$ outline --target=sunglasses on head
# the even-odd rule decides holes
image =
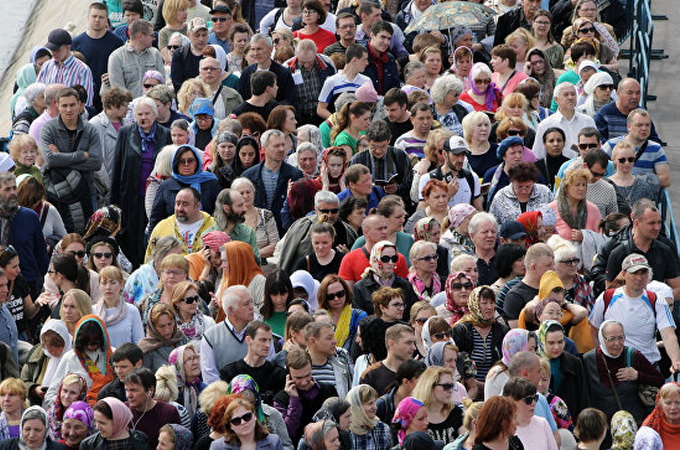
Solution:
[[[331,209],[319,209],[319,212],[323,214],[336,214],[339,212],[339,208],[333,208]]]
[[[15,248],[11,245],[10,245],[6,247],[2,252],[3,255],[14,256],[18,254]]]
[[[249,412],[239,417],[235,417],[230,420],[230,424],[234,426],[238,426],[242,424],[243,423],[247,423],[251,421],[253,417],[253,412]]]
[[[527,405],[531,405],[533,403],[538,401],[538,393],[535,394],[527,396],[522,399]]]
[[[617,161],[621,164],[625,163],[626,162],[631,163],[635,163],[636,161],[635,157],[622,157],[617,159]]]
[[[182,301],[187,304],[189,305],[199,301],[200,299],[200,298],[197,294],[196,296],[186,297],[183,298]]]
[[[581,143],[577,145],[580,150],[585,150],[594,149],[598,147],[598,144],[596,143]]]
[[[437,339],[444,339],[450,337],[451,337],[451,331],[443,331],[445,332],[440,332],[434,333],[431,335]]]
[[[385,255],[384,255],[380,257],[380,261],[384,263],[393,262],[391,263],[396,263],[398,260],[398,255],[391,256]]]
[[[456,282],[451,285],[452,290],[462,290],[464,287],[466,290],[470,290],[473,288],[473,284],[470,282],[462,283]]]
[[[328,301],[329,300],[333,300],[336,298],[341,299],[339,298],[344,298],[346,294],[345,290],[344,290],[333,293],[328,293],[326,297]]]
[[[85,250],[82,250],[78,251],[69,251],[68,253],[76,257],[82,258],[86,256],[86,252]]]

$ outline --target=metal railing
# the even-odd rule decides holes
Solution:
[[[658,202],[658,206],[661,216],[665,234],[675,245],[675,249],[680,256],[680,249],[679,245],[680,241],[680,231],[678,228],[673,211],[672,204],[669,191],[666,189],[662,189],[660,197]]]

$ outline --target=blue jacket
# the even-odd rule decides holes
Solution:
[[[19,256],[21,272],[27,282],[33,282],[37,281],[42,283],[42,279],[48,269],[49,259],[47,254],[46,245],[38,215],[33,210],[19,206],[19,211],[11,224],[9,242],[16,250]]]
[[[400,83],[398,67],[395,58],[388,51],[388,62],[384,65],[382,77],[379,78],[379,72],[372,54],[372,50],[369,43],[366,48],[369,48],[369,63],[363,73],[365,75],[373,81],[374,87],[379,95],[385,95],[386,92],[393,87],[400,88]],[[382,83],[380,82],[382,78]]]

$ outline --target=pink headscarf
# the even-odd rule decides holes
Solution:
[[[128,432],[128,428],[133,418],[133,415],[129,408],[122,402],[118,399],[113,397],[108,397],[101,400],[108,404],[112,411],[113,435],[109,440],[117,440],[125,438],[125,434]]]
[[[450,224],[450,228],[454,229],[460,225],[468,216],[477,212],[477,211],[473,206],[468,203],[459,203],[449,209],[448,216]]]
[[[406,397],[401,400],[396,409],[392,421],[392,423],[398,426],[398,430],[397,434],[399,445],[403,445],[403,442],[406,436],[406,432],[413,419],[417,413],[424,405],[424,403],[412,397]]]
[[[231,239],[227,233],[220,231],[212,231],[203,235],[202,238],[204,245],[214,251],[219,252],[221,247],[225,244],[231,241]]]

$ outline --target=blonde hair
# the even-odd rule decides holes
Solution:
[[[549,361],[545,358],[540,356],[539,361],[539,369],[542,374],[549,376],[551,375],[550,365]]]
[[[177,254],[170,254],[163,259],[161,263],[161,270],[165,269],[174,268],[184,270],[188,275],[189,269],[189,263],[183,255]]]
[[[227,392],[229,386],[228,383],[222,380],[218,380],[208,385],[199,395],[198,399],[200,408],[205,415],[209,416],[217,400]]]
[[[462,124],[465,142],[469,145],[472,143],[472,136],[474,128],[481,122],[485,122],[489,127],[490,132],[491,123],[489,117],[484,113],[480,111],[475,111],[463,117]]]
[[[611,157],[611,161],[615,164],[617,163],[616,160],[617,156],[618,156],[620,151],[626,149],[633,150],[631,151],[635,152],[635,147],[629,142],[625,140],[621,140],[621,141],[617,143],[614,147],[612,151]]]
[[[663,400],[671,396],[676,395],[680,395],[680,386],[674,383],[666,383],[660,388],[658,399]]]
[[[532,34],[527,30],[523,28],[518,28],[510,34],[505,38],[505,44],[509,45],[516,40],[522,41],[527,47],[527,51],[532,48],[536,46],[536,41]]]
[[[568,171],[565,176],[561,183],[561,189],[563,188],[566,190],[573,183],[579,181],[584,181],[587,183],[591,181],[592,176],[589,170],[585,168],[581,168]]]
[[[70,297],[74,299],[76,304],[76,309],[80,312],[81,316],[89,315],[93,313],[92,308],[92,301],[89,295],[85,291],[78,289],[71,289],[65,293],[62,297],[60,309],[60,318],[63,317],[63,304],[67,297]]]
[[[35,149],[39,156],[41,152],[34,138],[27,134],[22,134],[13,138],[8,145],[8,147],[11,159],[16,163],[18,162],[19,155],[21,151],[25,145],[29,145]]]
[[[442,375],[450,375],[453,381],[454,374],[452,369],[438,366],[430,366],[423,372],[411,394],[411,396],[421,401],[428,407],[433,403],[435,383],[438,383]],[[442,414],[448,416],[454,405],[450,401],[444,404],[442,410]]]
[[[467,397],[463,398],[463,404],[465,407],[465,414],[463,420],[463,427],[469,432],[471,432],[472,422],[475,420],[477,420],[481,412],[484,402],[478,401],[479,402],[474,402]]]
[[[122,282],[124,282],[123,272],[120,268],[116,266],[111,265],[105,267],[100,270],[99,275],[100,284],[103,279],[112,280]]]
[[[74,373],[72,373],[67,375],[63,378],[61,382],[61,386],[67,386],[72,384],[76,384],[80,385],[81,392],[87,388],[86,382],[83,377]]]
[[[495,114],[496,121],[500,121],[507,117],[503,107],[521,106],[524,112],[526,112],[528,107],[529,102],[523,94],[518,92],[514,92],[504,97],[501,106]]]
[[[154,397],[156,399],[167,403],[175,401],[178,397],[179,393],[177,382],[177,375],[174,367],[167,365],[163,365],[155,372],[156,382],[156,387]]]
[[[0,395],[8,393],[14,394],[19,396],[23,398],[24,402],[22,408],[24,409],[28,407],[28,403],[27,399],[28,395],[28,389],[25,383],[21,380],[17,378],[7,378],[0,383]]]
[[[167,24],[175,24],[175,18],[178,12],[184,9],[187,9],[189,5],[188,4],[187,0],[166,0],[163,5],[162,12],[162,16]]]
[[[191,105],[189,102],[189,94],[196,86],[203,91],[200,97],[207,97],[210,92],[209,86],[199,78],[189,78],[182,83],[182,85],[177,94],[177,98],[179,110],[183,113],[187,114],[188,110]]]
[[[170,304],[175,311],[177,311],[177,304],[183,299],[187,292],[191,289],[198,291],[198,286],[190,281],[183,281],[178,283],[174,286],[172,290]],[[199,315],[202,312],[198,311]]]
[[[426,143],[424,147],[424,153],[427,160],[433,163],[437,164],[438,160],[437,154],[438,150],[438,141],[441,139],[448,139],[456,134],[444,127],[441,127],[430,132]]]

